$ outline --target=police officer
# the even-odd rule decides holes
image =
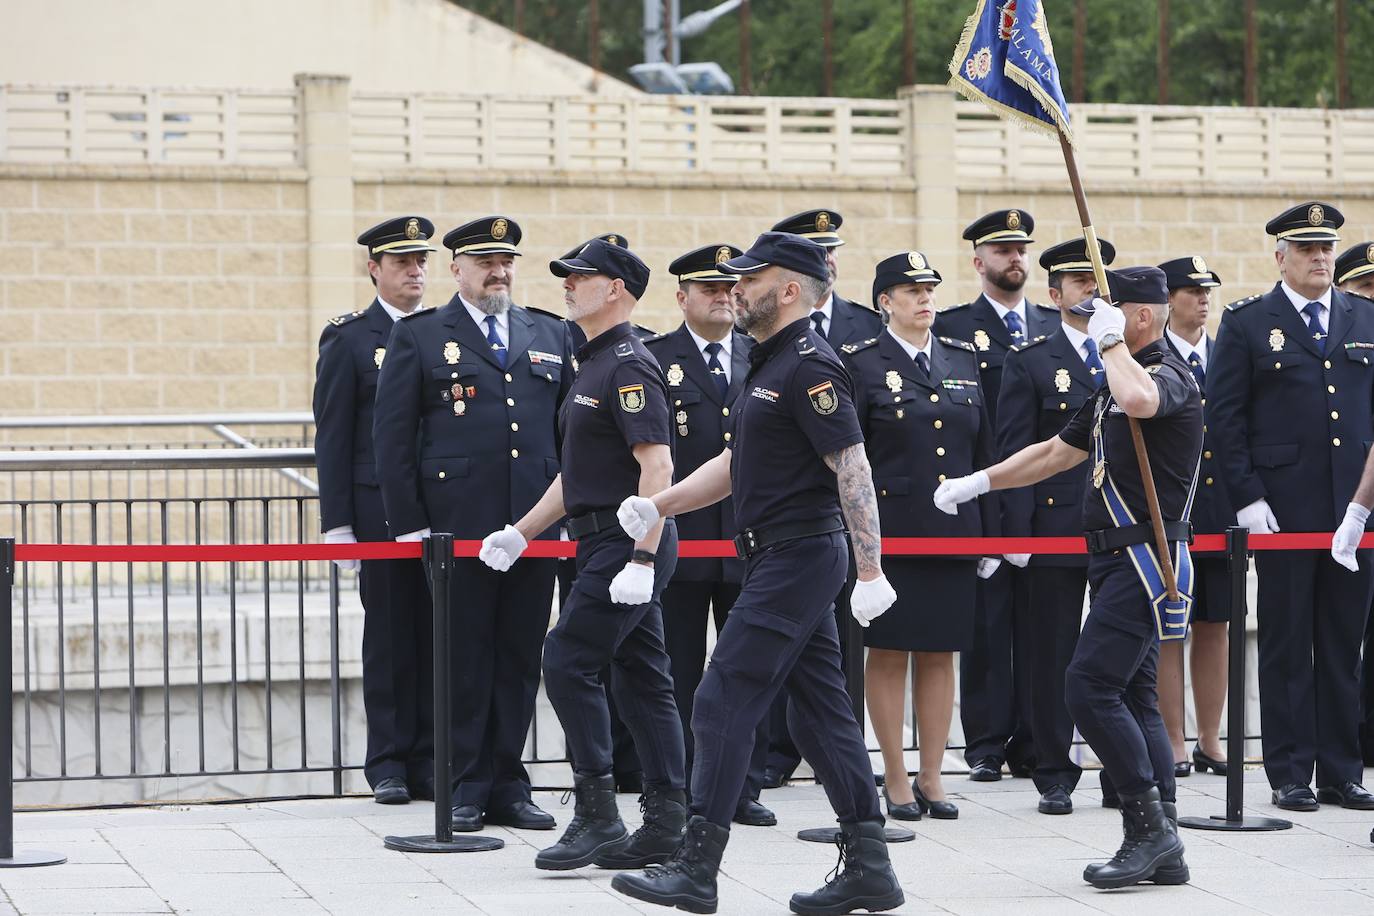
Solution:
[[[920,251],[901,252],[878,263],[873,284],[874,302],[888,315],[887,329],[876,338],[841,347],[842,358],[854,381],[854,400],[873,470],[883,536],[996,537],[1000,532],[996,501],[987,498],[952,521],[932,507],[926,493],[937,482],[991,463],[995,438],[983,403],[973,345],[930,334],[935,314],[935,289],[942,279]],[[885,768],[884,794],[888,816],[906,820],[958,818],[958,807],[946,800],[941,774],[955,697],[954,653],[969,648],[973,638],[973,615],[957,612],[974,606],[977,577],[993,574],[1001,560],[994,558],[950,557],[891,557],[884,565],[900,597],[895,607],[863,631],[868,653],[865,682],[868,709],[877,734]],[[908,665],[912,666],[912,697],[921,760],[918,778],[908,786],[903,736]]]
[[[1335,284],[1339,290],[1368,298],[1374,297],[1374,242],[1366,241],[1350,246],[1335,261]],[[1360,724],[1360,744],[1364,766],[1374,766],[1374,625],[1366,624],[1361,674],[1362,717]]]
[[[627,237],[623,233],[615,232],[608,232],[594,237],[571,249],[562,256],[559,260],[570,260],[576,257],[577,253],[591,241],[600,240],[614,246],[630,250],[630,243]],[[567,325],[572,338],[572,345],[575,353],[586,342],[586,337],[580,326],[575,322],[568,320]],[[654,330],[635,322],[632,327],[635,334],[643,340],[656,335]],[[560,585],[561,591],[564,586]]]
[[[388,540],[390,536],[378,483],[380,470],[373,446],[373,407],[379,372],[394,321],[421,308],[434,225],[422,216],[401,216],[365,230],[356,240],[367,251],[367,268],[377,294],[368,308],[332,319],[321,335],[313,404],[316,427],[315,451],[319,476],[321,521],[327,543]],[[433,799],[431,604],[423,568],[418,559],[361,561],[359,589],[364,610],[363,663],[364,706],[367,722],[367,751],[364,772],[378,804],[405,804],[413,797]],[[342,569],[359,569],[358,560],[336,561]]]
[[[1030,703],[1029,666],[1023,656],[1029,638],[1024,577],[1008,564],[980,586],[975,615],[975,636],[972,650],[960,655],[961,716],[971,780],[995,781],[1001,778],[1001,766],[1007,762],[1013,775],[1029,776],[1034,764]],[[971,302],[947,308],[937,314],[934,333],[973,343],[992,424],[997,427],[1003,362],[1011,348],[1052,333],[1060,324],[1057,309],[1027,302],[1023,291],[1030,271],[1026,247],[1033,242],[1034,218],[1022,208],[990,212],[967,226],[962,235],[973,247],[973,265],[980,278],[981,294]]]
[[[743,253],[739,248],[718,242],[695,249],[674,260],[668,270],[678,278],[677,301],[685,320],[676,331],[646,339],[645,344],[665,370],[676,433],[674,480],[681,480],[716,455],[730,439],[731,411],[743,387],[753,340],[735,329],[731,292],[736,277],[721,270],[720,263]],[[693,747],[690,727],[694,696],[706,663],[706,623],[712,617],[718,635],[738,594],[744,564],[736,559],[680,558],[673,578],[663,593],[665,644],[671,663],[677,707],[683,725],[689,788]],[[776,815],[758,802],[768,748],[767,720],[756,733],[749,773],[734,815],[734,822],[752,826],[775,826]],[[728,500],[676,518],[680,538],[730,541],[736,532],[732,502]]]
[[[1276,239],[1276,263],[1281,279],[1271,291],[1226,306],[1209,370],[1208,427],[1225,446],[1221,458],[1238,524],[1256,533],[1333,530],[1363,467],[1362,443],[1374,440],[1374,313],[1364,300],[1333,289],[1334,245],[1345,218],[1331,205],[1313,200],[1284,211],[1265,226]],[[1360,785],[1358,658],[1374,583],[1369,562],[1350,573],[1319,550],[1257,553],[1259,686],[1265,767],[1276,805],[1291,810],[1315,810],[1321,801],[1374,810],[1374,797]],[[1314,763],[1318,794],[1311,792]]]
[[[527,512],[559,470],[556,412],[568,389],[566,338],[560,319],[515,305],[511,300],[521,228],[507,216],[486,216],[448,232],[442,242],[452,253],[451,271],[459,289],[447,304],[397,323],[390,338],[378,388],[374,428],[383,498],[392,531],[405,540],[435,530],[470,539]],[[555,561],[537,558],[521,562],[519,577],[499,577],[473,558],[455,560],[449,588],[452,624],[454,830],[473,831],[487,823],[529,829],[554,829],[554,819],[532,803],[530,781],[521,759],[538,689],[540,649],[551,606]],[[556,530],[539,531],[539,537],[556,537]]]
[[[628,319],[647,286],[650,270],[631,251],[594,239],[573,258],[551,261],[550,270],[563,279],[569,315],[589,337],[578,353],[579,369],[559,419],[563,440],[563,471],[522,519],[485,537],[479,558],[502,572],[525,550],[527,540],[567,515],[567,533],[578,542],[576,576],[569,596],[544,644],[545,690],[563,726],[574,771],[575,816],[558,842],[536,855],[536,868],[563,871],[591,864],[629,869],[664,860],[676,846],[685,820],[683,743],[664,644],[660,596],[675,567],[677,537],[671,521],[631,540],[616,523],[615,508],[630,493],[652,495],[672,483],[672,436],[666,386],[656,361],[633,332]],[[644,769],[643,826],[629,838],[616,806],[609,715],[599,673],[609,664],[618,710],[632,733]]]
[[[1080,236],[1045,249],[1038,262],[1046,272],[1049,296],[1063,318],[1060,328],[1012,349],[1004,359],[998,410],[998,454],[1007,456],[1057,435],[1078,410],[1096,394],[1104,379],[1104,367],[1095,342],[1087,333],[1088,318],[1071,310],[1096,296],[1097,286],[1084,239]],[[1065,674],[1078,641],[1087,576],[1087,559],[1080,555],[1020,555],[1007,557],[1012,564],[1026,568],[1027,606],[1034,625],[1026,627],[1025,655],[1030,669],[1031,729],[1036,764],[1032,776],[1039,794],[1038,811],[1049,816],[1073,812],[1072,795],[1082,771],[1071,755],[1074,726],[1064,699]],[[1073,468],[1028,487],[1007,491],[1001,496],[1003,533],[1007,537],[1076,537],[1082,530],[1082,472]],[[1116,249],[1108,240],[1098,240],[1104,265],[1113,263]]]
[[[841,297],[835,290],[838,273],[838,249],[845,244],[838,232],[844,216],[831,209],[812,209],[795,214],[776,223],[771,231],[793,233],[811,240],[822,248],[825,254],[828,277],[827,291],[817,301],[808,317],[816,331],[836,349],[844,344],[876,337],[883,329],[882,317],[877,311]],[[770,750],[765,771],[765,787],[773,788],[786,784],[802,757],[787,729],[786,696],[785,690],[775,702],[769,721]],[[854,586],[853,568],[835,604],[843,656],[847,658],[848,610],[849,595]]]
[[[1227,692],[1228,646],[1227,634],[1231,599],[1230,578],[1225,555],[1212,554],[1194,557],[1194,595],[1190,625],[1190,660],[1198,739],[1189,762],[1185,743],[1185,713],[1183,641],[1169,641],[1161,646],[1159,682],[1160,706],[1174,754],[1176,777],[1187,777],[1192,769],[1226,775],[1227,766],[1220,738],[1220,723]],[[1201,255],[1173,259],[1161,264],[1169,290],[1170,314],[1164,342],[1188,365],[1203,395],[1204,414],[1207,406],[1207,366],[1215,343],[1206,331],[1210,299],[1222,282]],[[1227,492],[1219,454],[1223,447],[1215,435],[1204,425],[1203,453],[1191,519],[1194,533],[1222,534],[1235,523],[1235,512]]]
[[[1182,845],[1165,802],[1173,793],[1172,755],[1154,694],[1160,638],[1182,638],[1186,630],[1191,570],[1187,544],[1189,507],[1202,446],[1202,399],[1189,369],[1163,342],[1168,298],[1163,271],[1151,266],[1108,272],[1109,285],[1121,308],[1097,300],[1087,329],[1104,364],[1107,381],[1056,436],[1025,448],[987,470],[940,484],[933,500],[946,511],[989,490],[1027,486],[1091,460],[1082,502],[1089,551],[1090,609],[1066,676],[1065,695],[1073,720],[1098,756],[1119,793],[1125,833],[1122,847],[1111,861],[1085,868],[1084,879],[1097,888],[1118,888],[1146,881],[1181,883],[1189,880]],[[1127,418],[1137,419],[1147,448],[1179,589],[1177,601],[1167,597]]]
[[[816,768],[840,824],[843,869],[815,893],[793,895],[790,906],[796,912],[881,911],[901,905],[905,898],[891,867],[865,743],[845,691],[833,606],[850,567],[844,525],[852,532],[859,580],[852,597],[852,613],[865,625],[886,610],[896,597],[881,570],[878,507],[846,371],[807,317],[829,282],[822,248],[792,233],[766,232],[743,256],[724,262],[723,269],[740,276],[734,294],[739,326],[757,340],[728,448],[657,498],[627,498],[619,509],[620,522],[633,537],[651,530],[660,518],[709,506],[732,494],[741,533],[735,542],[747,565],[741,593],[723,629],[696,697],[692,724],[696,748],[690,821],[681,844],[665,867],[616,876],[611,887],[636,899],[710,914],[717,909],[717,874],[748,763],[754,730],[784,683],[790,692],[791,733]]]

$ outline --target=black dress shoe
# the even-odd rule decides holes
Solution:
[[[379,804],[394,805],[408,804],[412,798],[403,777],[389,777],[379,781],[373,788],[375,802]]]
[[[1316,797],[1320,803],[1337,804],[1345,808],[1360,810],[1374,810],[1374,795],[1357,782],[1347,782],[1340,785],[1321,787],[1317,790]]]
[[[1176,779],[1188,777],[1192,775],[1192,766],[1191,762],[1187,760],[1176,761],[1174,765],[1174,775]]]
[[[1002,777],[1001,767],[1003,762],[995,757],[989,756],[981,759],[971,767],[969,777],[972,781],[985,782],[1000,781]]]
[[[917,782],[913,780],[912,786],[916,802],[922,814],[927,814],[934,819],[957,819],[959,814],[957,806],[949,801],[931,801],[924,795]]]
[[[1315,811],[1319,809],[1319,803],[1309,787],[1302,784],[1288,784],[1272,792],[1272,803],[1281,809],[1297,811]]]
[[[763,776],[762,787],[770,789],[779,788],[787,785],[790,781],[790,773],[785,773],[781,770],[775,767],[766,767]]]
[[[1038,804],[1039,813],[1049,815],[1064,815],[1073,813],[1073,806],[1070,794],[1065,787],[1058,785],[1053,785],[1043,793]]]
[[[460,805],[452,808],[452,829],[456,832],[473,832],[480,831],[483,827],[483,820],[481,810],[475,805]]]
[[[890,801],[885,787],[883,793],[887,816],[896,820],[911,821],[920,821],[922,816],[922,811],[916,800],[910,803],[894,804]]]
[[[529,830],[552,830],[556,828],[556,819],[529,801],[521,800],[510,805],[495,809],[488,809],[485,816],[485,822],[489,824]]]
[[[1213,758],[1202,751],[1199,746],[1195,746],[1192,755],[1192,761],[1194,769],[1201,774],[1210,770],[1218,775],[1225,776],[1228,770],[1227,762]]]
[[[775,813],[754,799],[741,799],[738,803],[732,819],[733,822],[741,825],[767,827],[776,826],[777,820]]]
[[[433,801],[435,797],[434,788],[434,782],[432,777],[426,777],[412,781],[408,784],[411,797],[418,800]]]
[[[643,794],[643,776],[641,771],[614,775],[616,794]]]

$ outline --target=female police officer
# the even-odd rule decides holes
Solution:
[[[930,333],[935,314],[935,288],[942,278],[919,251],[895,254],[878,264],[873,285],[873,302],[890,316],[887,328],[876,337],[840,348],[853,380],[855,406],[863,431],[878,497],[882,533],[886,536],[935,536],[974,537],[996,533],[995,501],[986,497],[961,509],[954,520],[935,509],[925,494],[948,477],[963,476],[991,462],[993,436],[979,384],[974,345]],[[893,558],[884,565],[899,597],[897,605],[865,629],[867,702],[883,756],[888,816],[916,821],[924,812],[941,819],[956,819],[959,809],[945,799],[940,772],[955,701],[954,653],[972,647],[976,573],[991,575],[1000,560],[959,557]],[[920,773],[908,790],[902,738],[908,658],[913,665],[913,699],[919,733]]]

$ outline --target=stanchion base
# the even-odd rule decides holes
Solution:
[[[1178,822],[1179,827],[1204,830],[1257,832],[1262,831],[1273,831],[1289,829],[1293,826],[1292,822],[1284,819],[1264,817],[1244,817],[1236,821],[1229,820],[1224,816],[1211,816],[1209,817],[1181,817]]]
[[[456,836],[446,842],[430,835],[404,837],[396,836],[385,836],[384,841],[385,848],[398,851],[421,853],[451,853],[495,851],[503,848],[505,844],[501,838],[486,836]]]
[[[14,868],[46,866],[64,864],[67,860],[66,856],[58,853],[39,850],[16,850],[12,856],[7,858],[0,858],[0,868]]]
[[[809,828],[798,831],[797,838],[802,841],[815,843],[834,844],[840,836],[840,831],[838,827],[823,827],[819,828]],[[889,826],[885,826],[885,835],[887,843],[900,843],[913,841],[915,837],[914,832],[905,828]]]

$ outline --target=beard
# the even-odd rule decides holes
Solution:
[[[1014,268],[998,272],[988,269],[985,273],[986,278],[997,287],[1007,292],[1016,293],[1022,290],[1026,281],[1027,273],[1021,269],[1014,279],[1011,275]]]
[[[508,293],[498,292],[479,297],[474,304],[480,311],[487,315],[498,316],[505,313],[513,303]]]
[[[745,300],[740,300],[747,303],[743,308],[737,309],[737,318],[736,323],[740,330],[747,333],[760,328],[766,328],[775,326],[778,313],[777,291],[774,289],[758,297],[756,301],[750,304]]]

